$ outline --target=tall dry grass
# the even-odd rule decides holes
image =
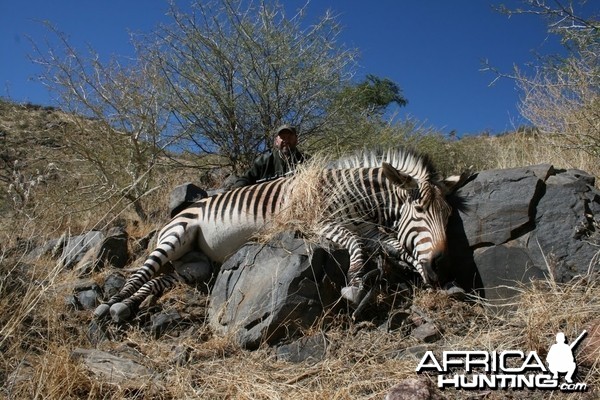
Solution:
[[[323,154],[316,154],[308,161],[299,165],[293,178],[293,187],[286,194],[282,202],[281,208],[270,223],[258,234],[258,239],[263,242],[269,241],[277,234],[286,231],[297,232],[307,239],[316,241],[320,230],[325,226],[326,211],[330,204],[331,194],[324,192],[323,187],[322,174],[330,160],[328,156]]]
[[[0,397],[15,399],[176,399],[183,398],[218,399],[382,399],[390,388],[400,380],[416,376],[415,369],[424,350],[432,350],[438,356],[444,350],[509,350],[536,351],[543,358],[559,330],[574,339],[592,321],[600,317],[599,281],[597,274],[583,277],[569,284],[541,281],[519,288],[521,296],[510,308],[500,313],[480,299],[464,302],[454,300],[442,292],[416,289],[412,304],[442,331],[442,339],[436,343],[424,344],[409,335],[412,325],[410,319],[398,329],[388,333],[370,322],[354,323],[345,315],[321,321],[306,333],[328,341],[327,357],[320,361],[309,361],[297,364],[277,359],[272,349],[264,347],[252,352],[241,349],[229,338],[213,336],[208,326],[202,321],[178,336],[164,336],[157,340],[150,333],[131,326],[119,330],[119,339],[93,345],[86,337],[92,312],[69,309],[64,300],[77,278],[71,273],[59,270],[53,260],[43,259],[32,265],[24,265],[22,257],[10,257],[4,258],[0,288]],[[95,348],[135,360],[153,372],[152,379],[131,379],[115,382],[108,377],[92,373],[79,358],[73,357],[73,349],[80,348]],[[596,355],[595,361],[578,369],[579,381],[589,384],[588,399],[600,394],[600,366]],[[464,391],[446,390],[443,395],[458,399],[481,397],[489,399],[512,399],[516,393],[501,391]],[[533,399],[546,399],[550,392],[519,392]],[[171,296],[183,299],[188,288],[183,287]],[[552,398],[580,398],[552,392]],[[177,361],[182,348],[187,355],[184,363]],[[435,375],[424,375],[435,382]]]
[[[511,168],[539,164],[551,164],[558,169],[577,169],[585,171],[600,180],[600,165],[597,158],[589,153],[569,145],[563,136],[544,135],[519,132],[507,136],[493,137],[488,138],[496,152],[490,156],[495,160],[495,168]]]

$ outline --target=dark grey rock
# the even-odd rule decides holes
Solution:
[[[130,258],[134,259],[139,257],[143,254],[146,255],[149,248],[151,244],[154,244],[156,234],[158,233],[158,230],[152,230],[146,235],[138,240],[135,240],[132,245],[132,253]]]
[[[514,289],[521,283],[528,282],[532,279],[542,279],[546,276],[543,270],[536,266],[527,249],[513,242],[510,242],[505,244],[481,248],[474,251],[474,257],[485,291],[486,299],[491,300],[509,300],[519,293]]]
[[[100,303],[101,296],[98,290],[91,289],[83,291],[77,293],[76,296],[79,303],[84,309],[91,310],[96,308]]]
[[[69,295],[65,297],[65,306],[70,309],[79,311],[83,309],[82,305],[80,304],[78,299],[76,295]]]
[[[110,229],[105,238],[99,242],[90,247],[77,262],[74,268],[78,273],[79,276],[89,276],[90,273],[99,271],[110,265],[116,268],[122,268],[127,264],[129,257],[128,246],[127,242],[128,236],[125,230],[119,227]]]
[[[128,245],[128,233],[122,228],[117,227],[109,230],[99,249],[97,257],[102,263],[101,269],[109,265],[115,268],[123,268],[127,263],[129,258]]]
[[[157,339],[170,329],[182,323],[183,319],[179,313],[175,311],[168,311],[152,315],[151,320],[151,332],[154,338]]]
[[[553,276],[559,281],[566,282],[575,275],[585,273],[590,262],[599,249],[593,244],[600,244],[598,232],[594,232],[593,219],[600,220],[600,214],[592,216],[590,204],[585,195],[589,192],[599,193],[586,184],[584,180],[576,180],[571,176],[561,177],[560,182],[548,180],[544,195],[539,202],[535,219],[536,229],[532,234],[528,244],[529,251],[546,269],[550,268]]]
[[[510,169],[508,170],[495,170],[479,172],[476,179],[463,186],[458,193],[466,199],[469,208],[468,215],[469,222],[464,227],[470,246],[485,244],[499,245],[508,241],[521,231],[528,228],[535,208],[535,204],[543,187],[543,181],[538,178],[532,169]]]
[[[190,284],[197,284],[209,281],[212,276],[213,270],[213,264],[209,258],[201,252],[197,251],[191,251],[172,263],[174,268],[180,276],[183,279]]]
[[[108,276],[105,280],[103,287],[103,292],[106,300],[107,299],[118,293],[124,285],[127,279],[121,274],[116,272]]]
[[[328,340],[324,334],[314,334],[316,335],[307,336],[297,340],[289,344],[282,345],[277,347],[276,352],[277,359],[294,363],[308,362],[309,363],[315,363],[325,359],[328,347]]]
[[[190,182],[183,184],[176,187],[171,191],[169,201],[169,212],[171,217],[172,217],[195,202],[203,198],[207,197],[206,191]]]
[[[587,173],[576,170],[557,170],[547,164],[530,167],[480,172],[457,192],[466,200],[467,210],[453,213],[448,226],[448,267],[440,272],[442,282],[455,279],[459,286],[491,300],[495,304],[508,303],[517,293],[515,287],[535,279],[551,278],[564,283],[577,275],[600,269],[599,261],[593,259],[600,244],[600,192],[593,187],[594,179]]]
[[[96,345],[104,341],[107,341],[111,339],[111,336],[107,330],[105,325],[93,319],[90,322],[86,331],[86,337],[92,345]]]
[[[345,272],[342,266],[348,266],[348,253],[344,250],[332,251],[289,236],[285,236],[268,244],[246,245],[229,259],[221,268],[211,294],[209,310],[209,323],[219,334],[233,334],[240,346],[251,349],[256,348],[263,342],[273,344],[285,336],[294,334],[298,329],[312,326],[322,314],[324,309],[330,307],[339,299],[341,287],[345,284]]]
[[[33,261],[38,259],[44,256],[57,257],[62,251],[62,249],[66,240],[66,236],[59,238],[50,240],[40,246],[36,247],[32,250],[28,252],[24,260],[27,261]]]

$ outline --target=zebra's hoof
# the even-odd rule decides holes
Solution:
[[[110,313],[113,321],[117,323],[123,322],[128,320],[131,316],[131,311],[129,307],[123,303],[116,303],[110,307]]]
[[[107,304],[101,304],[95,309],[94,314],[93,313],[95,319],[101,319],[109,315],[110,306]]]
[[[355,286],[348,286],[341,289],[341,293],[342,297],[355,305],[358,305],[364,297],[366,293],[365,289]]]

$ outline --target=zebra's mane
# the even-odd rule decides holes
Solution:
[[[371,168],[380,167],[384,162],[388,163],[398,170],[421,180],[437,179],[438,175],[430,159],[427,155],[421,154],[413,150],[399,147],[400,148],[387,148],[365,149],[348,156],[344,157],[333,163],[332,168]]]

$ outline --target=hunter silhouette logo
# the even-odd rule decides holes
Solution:
[[[560,331],[556,336],[556,344],[553,344],[550,349],[547,356],[546,361],[548,365],[548,369],[553,373],[553,379],[558,379],[559,373],[566,373],[565,379],[567,383],[571,384],[573,376],[577,367],[573,353],[573,350],[579,343],[587,333],[585,329],[574,342],[569,345],[566,342],[565,335]]]
[[[574,383],[573,378],[577,368],[573,351],[586,335],[585,329],[571,344],[567,343],[564,333],[560,332],[556,335],[556,343],[551,346],[546,357],[547,366],[534,350],[526,354],[521,350],[491,351],[444,351],[439,362],[432,351],[427,351],[416,368],[417,373],[436,371],[438,375],[438,387],[442,388],[471,389],[537,389],[558,390],[569,392],[579,392],[587,390],[587,383]],[[559,382],[560,374],[565,374],[565,382]]]

